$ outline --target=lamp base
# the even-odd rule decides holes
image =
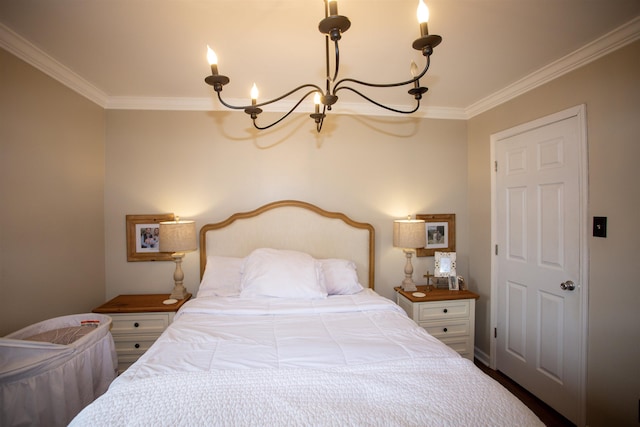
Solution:
[[[417,288],[412,278],[413,271],[413,267],[411,263],[411,258],[414,251],[407,249],[403,249],[406,257],[406,262],[404,271],[405,273],[405,278],[402,282],[402,290],[411,292],[413,291],[417,291]]]
[[[184,253],[173,253],[172,257],[176,265],[176,268],[173,275],[174,281],[174,287],[169,299],[176,299],[180,300],[185,299],[187,293],[186,289],[183,284],[184,274],[181,267],[182,259],[184,257]]]
[[[181,300],[186,298],[187,292],[186,288],[181,284],[177,285],[175,285],[172,292],[170,296],[170,299],[174,299]]]
[[[410,280],[404,279],[401,286],[403,290],[403,291],[410,292],[418,291],[417,290],[417,288],[415,284],[412,280]]]

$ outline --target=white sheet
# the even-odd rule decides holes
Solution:
[[[369,289],[358,294],[303,301],[274,299],[198,298],[185,304],[172,324],[145,355],[114,382],[109,392],[83,411],[74,421],[73,425],[422,425],[541,425],[535,416],[512,395],[466,360],[418,327],[398,306]]]

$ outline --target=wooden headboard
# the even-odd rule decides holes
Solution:
[[[244,257],[250,254],[254,249],[263,248],[288,249],[305,252],[318,259],[327,258],[349,259],[355,262],[360,283],[365,287],[374,288],[374,276],[375,230],[371,224],[354,221],[342,213],[327,211],[309,203],[295,200],[285,200],[270,203],[249,212],[235,213],[222,222],[204,225],[200,231],[200,275],[203,276],[208,255]]]

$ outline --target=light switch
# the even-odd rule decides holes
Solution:
[[[607,217],[593,217],[593,236],[596,237],[601,237],[606,238],[607,232]]]

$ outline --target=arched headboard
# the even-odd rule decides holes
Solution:
[[[243,257],[248,255],[255,249],[263,247],[294,250],[305,252],[318,259],[327,258],[349,259],[355,262],[360,283],[365,287],[374,288],[374,276],[375,230],[371,224],[355,221],[342,213],[327,211],[307,202],[291,200],[273,202],[248,212],[236,213],[221,222],[204,225],[200,231],[200,275],[203,276],[208,255]]]

